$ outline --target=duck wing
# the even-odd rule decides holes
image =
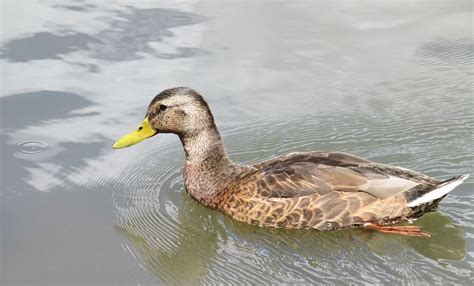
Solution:
[[[333,192],[364,192],[378,199],[384,199],[405,192],[420,184],[434,186],[439,182],[424,175],[405,169],[383,164],[379,164],[349,154],[343,153],[313,152],[309,153],[295,153],[269,160],[253,166],[256,170],[249,175],[247,180],[254,182],[254,189],[261,197],[276,198],[287,198],[314,195],[323,195]]]

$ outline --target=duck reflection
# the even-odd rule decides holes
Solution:
[[[388,254],[388,245],[397,244],[401,246],[410,247],[418,253],[428,258],[435,260],[443,259],[456,260],[460,260],[464,258],[466,254],[466,243],[462,228],[454,224],[450,218],[438,212],[432,212],[426,214],[415,222],[417,225],[421,225],[423,230],[431,234],[431,238],[424,238],[396,235],[391,235],[373,232],[365,229],[346,229],[338,231],[316,233],[310,230],[297,230],[269,229],[254,227],[250,227],[237,223],[230,222],[226,225],[233,225],[232,230],[238,235],[254,240],[272,240],[280,245],[293,246],[294,250],[298,251],[305,257],[310,252],[307,245],[317,245],[317,250],[322,248],[326,251],[338,251],[344,248],[348,248],[352,247],[354,240],[362,242],[370,249],[379,255],[384,255]]]
[[[353,229],[329,232],[317,232],[306,230],[297,230],[260,228],[236,222],[218,213],[210,211],[189,199],[184,198],[183,205],[177,216],[178,222],[171,231],[157,221],[157,213],[139,214],[133,211],[127,212],[128,217],[116,226],[116,231],[125,236],[149,269],[164,283],[186,285],[214,281],[234,281],[234,276],[224,277],[227,271],[234,274],[241,272],[235,282],[257,279],[263,283],[277,283],[284,282],[293,283],[305,281],[320,281],[323,273],[327,282],[343,278],[355,282],[375,282],[380,280],[370,280],[370,272],[376,270],[384,273],[385,266],[376,262],[385,257],[392,256],[396,252],[412,249],[423,256],[437,261],[441,259],[460,260],[466,256],[466,245],[461,228],[456,226],[445,216],[437,212],[429,213],[416,222],[433,235],[429,238],[411,237],[376,233],[363,229]],[[343,257],[352,257],[349,262]],[[347,267],[352,268],[351,272],[347,272]],[[245,273],[249,277],[239,276]],[[301,267],[305,264],[311,268]],[[353,274],[358,272],[359,278]]]
[[[191,200],[184,199],[182,209],[176,216],[177,221],[158,213],[158,210],[151,209],[146,212],[140,212],[130,209],[123,214],[115,228],[118,233],[126,237],[130,243],[140,256],[147,268],[166,284],[186,285],[197,284],[208,275],[218,251],[219,241],[223,239],[224,230],[219,220],[219,214],[210,212],[204,207]]]

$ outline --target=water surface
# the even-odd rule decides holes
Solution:
[[[240,223],[194,202],[184,191],[182,179],[183,150],[177,137],[162,134],[131,148],[111,151],[113,140],[137,126],[153,96],[167,87],[186,85],[200,91],[209,102],[231,158],[240,163],[253,163],[288,152],[317,150],[344,151],[379,162],[398,165],[441,178],[473,172],[473,127],[474,123],[472,2],[468,1],[417,1],[338,3],[331,1],[226,1],[225,5],[214,1],[116,1],[114,5],[100,1],[2,1],[2,27],[0,57],[2,74],[1,117],[1,241],[1,284],[168,284],[245,283],[424,284],[473,283],[474,245],[473,178],[443,200],[438,211],[426,215],[415,222],[434,235],[429,239],[395,236],[354,229],[322,233],[310,231],[263,229]]]

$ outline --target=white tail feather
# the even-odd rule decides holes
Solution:
[[[471,175],[467,174],[460,177],[456,180],[448,183],[442,186],[427,193],[411,202],[406,206],[410,207],[413,207],[421,205],[435,200],[442,197],[450,192],[455,188],[464,182],[464,181]]]

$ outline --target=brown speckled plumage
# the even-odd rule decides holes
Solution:
[[[410,182],[416,185],[422,184],[431,185],[430,189],[436,186],[439,182],[421,175],[416,176],[411,172],[405,172],[395,167],[375,163],[350,155],[342,153],[310,152],[312,153],[295,153],[273,159],[269,161],[253,165],[251,170],[227,186],[217,207],[237,220],[261,226],[267,226],[291,228],[311,228],[321,230],[329,230],[348,226],[359,225],[369,222],[380,224],[391,223],[413,217],[420,214],[407,207],[407,203],[405,193],[410,190],[404,186],[411,186]],[[373,181],[383,181],[383,185],[378,183],[378,191],[383,190],[395,194],[382,199],[372,194],[371,185]],[[400,177],[409,180],[407,184],[393,187],[390,181],[398,181]],[[394,178],[393,172],[400,176]]]
[[[179,135],[185,151],[184,179],[186,191],[197,201],[209,207],[222,211],[236,220],[264,227],[301,228],[328,230],[371,223],[378,224],[389,224],[416,217],[436,207],[442,197],[415,207],[408,207],[408,203],[441,186],[445,183],[413,171],[388,165],[375,163],[352,155],[338,152],[321,152],[293,153],[252,165],[244,166],[234,164],[228,157],[208,105],[199,94],[190,88],[181,87],[166,90],[155,97],[149,107],[147,114],[150,125],[160,133],[174,133]],[[167,107],[165,112],[162,105]]]

